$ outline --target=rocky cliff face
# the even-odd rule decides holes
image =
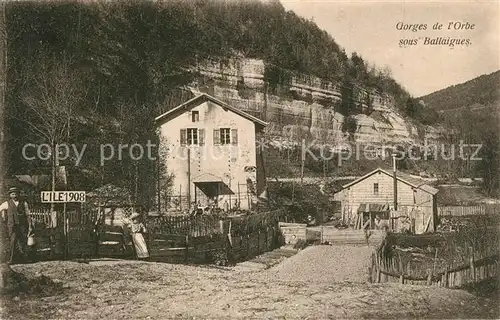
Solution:
[[[320,145],[324,144],[340,146],[355,142],[362,144],[386,145],[403,144],[422,144],[424,140],[435,141],[440,138],[440,130],[432,127],[426,127],[412,123],[404,119],[397,111],[392,97],[374,92],[369,92],[362,88],[355,88],[354,96],[357,103],[366,109],[367,99],[371,99],[372,112],[368,115],[364,114],[356,114],[357,127],[352,136],[342,131],[343,115],[338,112],[341,101],[341,92],[340,85],[309,76],[294,76],[286,85],[279,85],[271,89],[264,79],[265,63],[261,60],[240,58],[231,60],[229,64],[223,64],[216,62],[205,62],[200,64],[197,71],[200,75],[190,88],[194,92],[205,92],[264,120],[270,123],[266,130],[266,137],[275,143],[282,144],[299,144],[303,139]]]

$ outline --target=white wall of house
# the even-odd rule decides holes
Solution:
[[[167,158],[161,160],[166,162],[168,172],[173,174],[173,194],[187,196],[190,188],[191,202],[195,201],[195,186],[193,182],[199,180],[223,180],[236,195],[219,197],[219,206],[223,206],[226,199],[232,208],[238,199],[238,184],[240,184],[240,207],[247,209],[248,205],[246,184],[249,177],[256,186],[256,145],[255,141],[256,127],[254,122],[245,118],[210,101],[201,100],[199,105],[187,109],[171,119],[160,125],[160,133],[163,143],[168,149]],[[220,128],[229,128],[229,139],[228,144],[221,144],[220,137]],[[201,191],[197,190],[196,199],[203,203],[207,200]],[[190,186],[188,182],[188,147],[190,151]],[[193,141],[193,136],[190,129],[195,129],[197,133],[197,141]],[[198,112],[198,121],[193,121],[193,112]],[[187,134],[186,138],[181,138],[181,133]],[[214,130],[219,130],[218,134],[214,134]]]
[[[382,172],[378,172],[342,190],[334,195],[334,200],[341,201],[343,215],[353,220],[361,203],[365,203],[388,204],[392,209],[394,202],[394,192],[393,177]],[[415,219],[415,224],[417,233],[424,228],[429,218],[433,213],[433,195],[420,189],[414,187],[398,179],[397,184],[397,195],[398,211],[407,212],[411,218]],[[411,214],[413,210],[418,210],[422,214]]]

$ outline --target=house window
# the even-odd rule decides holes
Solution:
[[[220,144],[223,145],[230,144],[230,129],[228,128],[221,128],[220,131]]]
[[[237,129],[223,128],[219,128],[221,129],[214,129],[214,138],[213,136],[214,145],[230,145],[228,144],[237,145],[238,143],[238,134]]]
[[[199,120],[199,111],[192,111],[191,115],[192,117],[192,122],[198,122]]]
[[[205,137],[205,129],[189,128],[187,129],[181,129],[180,132],[180,142],[181,146],[190,145],[204,145]]]
[[[373,185],[373,189],[374,195],[378,195],[379,193],[379,185],[378,183],[374,183]]]
[[[187,144],[190,145],[197,145],[198,143],[198,129],[194,128],[188,128],[187,131]]]

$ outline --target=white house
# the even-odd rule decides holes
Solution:
[[[202,94],[157,117],[155,121],[159,128],[162,145],[167,147],[168,151],[165,159],[160,160],[166,162],[168,172],[173,174],[173,200],[182,199],[177,205],[183,209],[187,209],[187,204],[196,202],[202,205],[215,202],[220,207],[231,207],[238,206],[243,209],[250,208],[254,199],[263,189],[265,182],[261,148],[256,147],[256,135],[263,130],[267,123],[255,117],[225,103],[207,94]]]

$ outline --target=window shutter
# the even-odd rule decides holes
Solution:
[[[187,130],[185,129],[180,129],[180,142],[181,146],[185,146],[186,145],[187,135]]]
[[[198,134],[199,146],[204,145],[205,141],[204,142],[205,138],[205,129],[198,129]]]
[[[238,143],[238,133],[237,129],[231,129],[231,141],[232,145],[237,145]]]
[[[213,144],[216,145],[220,145],[220,130],[218,129],[214,129],[213,134]]]

